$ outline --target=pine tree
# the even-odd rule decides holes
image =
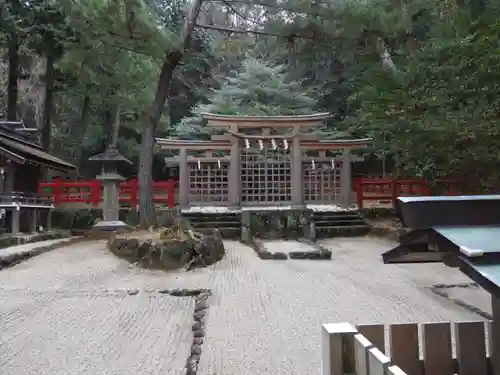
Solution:
[[[243,64],[241,69],[236,75],[227,78],[224,84],[218,89],[214,89],[209,96],[209,104],[202,104],[195,107],[192,112],[192,116],[184,118],[177,126],[176,131],[178,137],[192,139],[207,139],[214,132],[203,125],[202,113],[213,113],[226,115],[268,116],[309,114],[314,112],[316,101],[305,94],[300,82],[287,80],[285,66],[270,66],[261,61],[253,59],[247,59]]]

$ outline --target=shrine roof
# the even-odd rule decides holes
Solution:
[[[64,171],[73,171],[77,167],[44,151],[39,143],[37,129],[26,128],[22,122],[16,122],[0,121],[0,154],[4,154],[7,158],[12,160],[17,163],[22,164],[30,162],[48,167],[54,169]]]
[[[132,162],[122,155],[114,145],[111,145],[107,147],[107,148],[104,152],[93,156],[89,158],[89,160],[93,161],[110,162],[112,161],[117,162],[124,162],[130,164],[132,164]]]
[[[296,125],[308,127],[317,126],[323,124],[325,121],[333,116],[329,113],[320,113],[304,115],[265,116],[246,116],[224,115],[209,113],[202,113],[203,119],[208,121],[207,126],[220,127],[225,127],[233,125],[236,125],[240,127],[279,127]]]

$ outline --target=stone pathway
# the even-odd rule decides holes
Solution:
[[[52,375],[67,374],[185,374],[184,366],[190,350],[194,299],[157,293],[159,289],[192,288],[210,288],[212,292],[206,323],[206,332],[198,375],[230,374],[317,375],[320,370],[320,324],[344,321],[362,323],[475,320],[480,317],[432,293],[427,287],[444,282],[471,282],[459,272],[441,265],[382,265],[379,255],[392,246],[387,240],[368,238],[326,240],[323,244],[333,250],[332,261],[293,260],[274,262],[260,260],[253,250],[237,242],[226,241],[228,253],[223,261],[211,267],[190,272],[165,273],[134,268],[108,253],[103,242],[79,244],[49,252],[0,272],[0,359],[0,373],[7,375],[48,373]],[[275,245],[286,251],[287,242]]]
[[[55,239],[35,242],[8,247],[0,250],[0,257],[7,256],[12,254],[25,253],[39,247],[49,246],[54,244],[63,242],[68,241],[68,238],[61,238],[59,239]]]

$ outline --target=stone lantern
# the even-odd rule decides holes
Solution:
[[[89,160],[101,162],[102,168],[101,174],[96,177],[103,184],[103,200],[102,204],[103,220],[95,224],[92,229],[102,231],[111,231],[123,228],[129,228],[128,225],[119,219],[119,185],[124,179],[117,171],[118,163],[124,162],[132,165],[132,162],[119,153],[115,145],[111,143],[103,153],[90,157]]]

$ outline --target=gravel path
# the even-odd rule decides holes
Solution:
[[[332,322],[374,323],[387,322],[470,320],[479,317],[430,292],[427,287],[437,283],[470,282],[460,272],[441,265],[382,265],[379,255],[392,245],[386,240],[367,238],[329,240],[322,243],[333,250],[333,261],[290,260],[284,261],[259,260],[253,250],[236,242],[225,242],[228,253],[223,261],[211,267],[187,273],[179,272],[167,274],[130,267],[107,252],[103,242],[76,245],[47,253],[0,272],[0,359],[0,374],[23,374],[182,374],[190,343],[193,303],[192,298],[178,298],[156,293],[157,289],[192,288],[210,288],[213,293],[207,319],[207,330],[198,375],[315,374],[320,370],[320,324]],[[273,243],[277,247],[289,247],[291,243]],[[126,293],[138,289],[137,296]]]
[[[1,375],[42,374],[58,375],[79,374],[97,375],[150,374],[185,374],[185,362],[190,349],[192,338],[191,330],[194,302],[193,298],[178,298],[156,293],[140,293],[136,295],[129,295],[122,285],[132,288],[140,288],[144,285],[142,276],[134,277],[127,265],[105,252],[103,243],[72,246],[41,255],[12,268],[0,271],[0,371]],[[125,283],[120,283],[123,276]],[[132,277],[127,279],[129,273]]]

